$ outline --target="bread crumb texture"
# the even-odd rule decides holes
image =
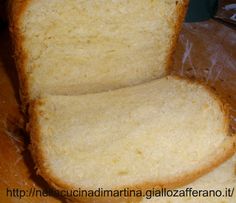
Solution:
[[[180,190],[184,190],[187,188],[192,188],[198,190],[220,190],[224,193],[226,189],[226,188],[231,189],[235,188],[236,184],[236,175],[234,171],[235,170],[236,156],[235,154],[233,157],[217,168],[215,169],[210,173],[204,176],[192,183],[183,188],[179,188]],[[236,201],[236,194],[234,193],[233,197],[171,197],[157,198],[153,197],[152,199],[144,199],[140,202],[142,203],[181,203],[231,203],[235,203]]]
[[[48,96],[41,99],[41,105],[36,105],[35,109],[39,134],[32,136],[32,142],[37,145],[43,160],[40,166],[47,175],[74,187],[93,188],[101,187],[106,188],[115,188],[127,185],[135,185],[147,182],[166,182],[174,180],[210,165],[226,154],[228,149],[232,146],[232,137],[228,136],[226,125],[225,113],[219,103],[206,88],[200,85],[182,80],[167,77],[153,82],[141,85],[103,93],[77,96]]]
[[[22,46],[27,58],[23,67],[28,79],[28,83],[30,97],[34,98],[40,94],[46,92],[58,94],[63,94],[95,92],[123,87],[140,83],[164,76],[166,73],[170,58],[170,54],[173,48],[173,42],[176,37],[177,32],[176,28],[179,21],[179,16],[183,15],[180,11],[185,2],[184,0],[179,0],[177,5],[175,0],[96,0],[71,0],[67,1],[63,0],[31,0],[19,20],[19,29],[23,38]]]

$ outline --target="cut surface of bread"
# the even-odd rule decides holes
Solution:
[[[174,197],[170,198],[166,197],[158,198],[153,197],[152,199],[143,199],[142,203],[185,203],[183,202],[190,203],[235,203],[236,201],[236,194],[235,190],[236,184],[236,155],[233,156],[233,157],[223,164],[208,174],[200,178],[194,182],[190,184],[185,187],[178,189],[181,190],[186,190],[187,188],[191,188],[199,191],[202,190],[208,190],[206,191],[215,190],[220,190],[224,196],[218,197],[214,197],[213,195],[210,197]],[[234,196],[230,197],[229,196],[230,193],[224,193],[230,188],[233,195]],[[219,191],[217,194],[220,195]]]
[[[186,9],[187,0],[100,0],[96,1],[90,0],[28,0],[24,1],[18,0],[11,0],[10,8],[11,12],[10,19],[11,28],[13,39],[16,49],[16,61],[21,81],[23,99],[30,100],[45,92],[56,94],[74,94],[103,91],[132,85],[159,78],[166,75],[167,69],[171,63],[171,58]]]
[[[74,188],[95,189],[100,187],[112,189],[125,187],[148,188],[153,186],[168,187],[174,187],[186,184],[214,168],[233,154],[235,146],[235,137],[229,135],[228,128],[229,123],[227,109],[214,94],[202,85],[173,77],[168,77],[145,84],[102,93],[74,96],[46,96],[37,100],[31,105],[29,130],[31,135],[31,150],[39,172],[49,183],[60,188]]]

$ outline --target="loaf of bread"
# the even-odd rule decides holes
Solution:
[[[233,157],[207,175],[200,178],[194,182],[178,190],[185,190],[188,188],[192,188],[192,190],[213,191],[211,190],[215,191],[208,194],[210,195],[204,197],[202,192],[200,198],[199,196],[195,197],[191,196],[185,197],[154,197],[150,199],[144,198],[142,203],[236,203],[236,194],[235,190],[236,184],[236,154]],[[217,192],[217,196],[214,196],[214,192],[218,190],[222,192]]]
[[[76,94],[96,92],[114,89],[141,83],[165,76],[170,65],[172,56],[181,24],[185,14],[187,0],[101,0],[97,1],[73,0],[68,1],[62,0],[53,0],[49,1],[45,0],[11,0],[10,7],[10,25],[12,33],[12,38],[15,45],[15,56],[21,84],[21,91],[23,102],[28,101],[38,96],[42,93],[63,94]]]
[[[187,184],[216,167],[233,154],[235,150],[235,136],[230,136],[227,106],[220,101],[217,96],[205,87],[199,84],[173,77],[168,77],[145,84],[102,93],[73,96],[46,96],[37,100],[31,105],[29,130],[31,137],[31,149],[38,171],[52,186],[62,189],[82,188],[89,189],[105,188],[110,189],[127,187],[145,189],[155,187],[164,187],[171,188]]]

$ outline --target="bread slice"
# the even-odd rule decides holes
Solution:
[[[29,129],[31,136],[31,150],[39,172],[48,182],[57,188],[66,189],[76,188],[91,189],[103,188],[110,189],[125,188],[123,187],[145,189],[155,187],[165,187],[170,188],[185,185],[211,170],[232,155],[235,149],[235,136],[230,136],[227,106],[222,103],[215,95],[204,86],[184,80],[172,77],[168,77],[137,86],[101,93],[76,96],[46,96],[35,101],[30,108],[30,120]]]
[[[236,193],[235,189],[236,185],[236,155],[233,156],[233,157],[207,175],[200,178],[194,182],[190,184],[185,187],[178,189],[181,190],[186,190],[187,188],[191,188],[194,190],[209,190],[207,191],[214,190],[218,190],[222,191],[222,195],[226,195],[223,197],[224,196],[218,197],[214,197],[212,192],[211,197],[176,197],[160,197],[162,198],[155,197],[148,199],[144,198],[142,202],[143,203],[198,203],[235,203],[236,201]],[[224,193],[230,188],[233,195],[231,198],[228,194]],[[219,191],[217,194],[220,195]]]
[[[11,0],[10,9],[10,21],[12,36],[16,49],[16,60],[22,88],[22,94],[23,100],[29,101],[42,93],[63,94],[76,94],[109,90],[132,85],[140,83],[165,76],[168,68],[171,63],[171,58],[186,9],[187,0],[101,0],[97,1],[85,0],[72,0],[68,1],[62,0]]]

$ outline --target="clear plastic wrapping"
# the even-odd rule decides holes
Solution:
[[[231,105],[231,119],[232,129],[236,131],[236,31],[228,27],[213,20],[197,23],[185,23],[183,26],[183,30],[179,38],[179,42],[175,56],[175,62],[172,73],[182,76],[199,80],[216,90],[219,95]]]

